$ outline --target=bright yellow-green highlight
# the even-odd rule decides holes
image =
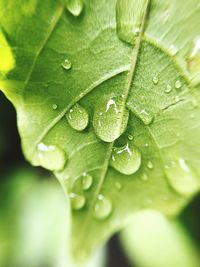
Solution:
[[[7,73],[15,67],[15,60],[11,49],[7,42],[6,38],[5,37],[1,31],[0,33],[0,72]]]

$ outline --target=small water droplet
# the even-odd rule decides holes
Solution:
[[[153,114],[152,114],[145,109],[142,109],[140,112],[140,118],[146,126],[147,125],[148,125],[152,123],[154,118]]]
[[[147,166],[149,169],[153,169],[153,167],[154,167],[152,162],[150,161],[147,162]]]
[[[144,143],[146,144],[144,145],[146,148],[150,146],[149,145],[148,143]]]
[[[94,214],[95,218],[102,220],[105,219],[111,214],[112,210],[112,205],[111,201],[107,198],[100,194],[97,199],[96,203],[94,207]]]
[[[65,59],[63,63],[61,64],[64,69],[66,70],[70,70],[72,66],[71,60],[70,62],[68,59]]]
[[[168,83],[165,89],[165,93],[170,93],[172,90],[172,86],[169,84]]]
[[[169,182],[172,187],[175,190],[179,193],[185,195],[190,195],[198,191],[199,189],[199,183],[198,178],[193,172],[188,165],[185,159],[181,158],[171,161],[169,161],[165,166],[165,171]]]
[[[189,53],[187,60],[187,64],[188,70],[191,72],[195,72],[193,73],[199,72],[200,68],[200,36],[198,36],[198,38],[197,36],[193,42],[192,47]]]
[[[121,191],[122,187],[121,183],[117,182],[116,181],[115,186],[119,191],[120,189]]]
[[[86,201],[84,196],[73,193],[70,193],[69,195],[71,202],[72,207],[74,210],[78,210],[82,209],[85,205]]]
[[[153,79],[152,79],[154,84],[157,85],[159,81],[158,77],[156,76],[154,76]]]
[[[131,142],[133,139],[133,135],[129,134],[128,137],[128,138]]]
[[[68,121],[68,122],[72,128],[78,131],[82,131],[83,130],[87,127],[89,120],[89,116],[87,112],[81,105],[77,104],[76,104],[67,112],[66,117]]]
[[[125,146],[121,147],[114,147],[113,150],[111,157],[110,165],[118,171],[123,174],[128,175],[135,173],[140,168],[141,162],[141,154],[138,149],[134,146],[129,146],[128,142]]]
[[[111,142],[117,139],[125,130],[126,129],[128,120],[129,114],[128,110],[125,108],[121,99],[110,98],[107,102],[105,102],[95,110],[93,120],[93,124],[95,132],[99,138],[106,142]]]
[[[45,145],[44,143],[40,143],[39,145],[38,143],[38,156],[39,164],[43,167],[49,170],[55,171],[59,171],[63,169],[67,160],[67,156],[64,150],[59,147],[55,145]]]
[[[173,44],[169,47],[169,50],[172,56],[175,56],[178,52],[178,48]]]
[[[53,110],[56,110],[58,108],[57,104],[53,104],[52,106]]]
[[[180,100],[180,97],[178,96],[175,97],[175,101],[177,104]]]
[[[145,173],[144,172],[141,176],[141,180],[145,182],[148,181],[149,178],[147,174]]]
[[[192,118],[195,118],[195,116],[196,115],[192,114],[191,113],[190,118],[194,119]]]
[[[85,172],[84,172],[82,176],[82,184],[83,190],[87,190],[91,188],[93,181],[93,177]]]
[[[182,85],[181,81],[179,80],[178,79],[175,83],[175,87],[176,89],[180,89]]]
[[[78,16],[80,15],[83,9],[84,5],[83,0],[65,0],[66,2],[66,6],[68,10],[72,15],[77,17]]]

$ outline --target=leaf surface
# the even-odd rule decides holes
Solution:
[[[198,29],[200,6],[197,0],[184,2],[180,0],[124,1],[120,0],[56,1],[49,0],[43,1],[30,0],[25,3],[0,0],[0,23],[4,42],[0,49],[0,54],[6,51],[10,64],[0,66],[1,76],[0,87],[16,107],[19,127],[25,156],[34,165],[40,165],[55,172],[71,202],[72,210],[72,249],[77,256],[90,253],[100,242],[106,239],[130,220],[134,211],[149,208],[158,210],[170,216],[175,215],[199,189],[199,158],[200,154],[199,97],[199,29]],[[13,16],[14,10],[18,10],[17,15]]]

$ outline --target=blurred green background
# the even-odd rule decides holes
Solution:
[[[198,195],[178,217],[168,220],[160,214],[154,211],[147,211],[136,214],[131,224],[119,234],[114,236],[104,247],[98,248],[90,260],[86,263],[74,263],[69,254],[70,249],[69,234],[70,230],[69,225],[69,209],[68,204],[63,192],[56,179],[50,175],[50,173],[40,168],[33,168],[24,160],[20,145],[20,139],[17,131],[16,122],[16,115],[14,109],[0,91],[0,203],[0,267],[77,267],[77,266],[96,267],[200,267],[200,195]]]

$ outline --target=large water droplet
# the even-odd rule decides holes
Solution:
[[[83,9],[84,5],[83,0],[65,0],[66,2],[66,6],[69,12],[74,16],[79,16],[81,13]]]
[[[140,168],[141,162],[141,154],[138,149],[134,146],[132,146],[130,147],[128,143],[125,146],[121,147],[115,147],[114,146],[113,151],[111,156],[110,165],[118,171],[123,174],[128,175],[135,173]]]
[[[106,142],[111,142],[117,139],[125,130],[127,126],[128,118],[129,114],[128,110],[124,108],[123,103],[121,99],[110,98],[107,102],[100,106],[95,110],[93,121],[93,125],[96,133],[99,138]]]
[[[82,184],[83,190],[87,190],[91,188],[93,181],[93,177],[85,172],[84,172],[82,176]]]
[[[85,197],[81,195],[79,195],[75,193],[70,193],[69,195],[71,202],[72,207],[74,210],[78,210],[84,207],[86,202]]]
[[[44,143],[40,143],[38,146],[38,156],[39,164],[43,167],[49,170],[55,171],[59,171],[63,169],[67,160],[67,156],[64,150],[59,147],[55,145],[45,145]]]
[[[146,1],[144,0],[139,0],[141,1],[135,0],[119,0],[117,1],[116,10],[117,30],[118,35],[121,40],[127,42],[131,44],[134,44],[136,39],[139,35],[143,17],[145,10],[144,6],[145,6]]]
[[[183,158],[178,158],[180,159],[174,160],[165,165],[165,172],[169,181],[170,185],[179,193],[185,195],[190,195],[198,191],[199,189],[199,183],[198,178],[197,178],[189,167],[187,163]]]
[[[107,198],[100,194],[99,196],[98,194],[98,198],[94,207],[94,214],[95,218],[102,220],[105,219],[111,214],[112,210],[112,205],[111,201]]]
[[[64,69],[67,70],[71,69],[72,65],[71,61],[70,61],[67,59],[66,58],[62,64],[61,64]]]
[[[198,36],[194,41],[192,47],[192,48],[187,59],[187,63],[188,69],[190,72],[199,72],[200,68],[200,36]]]
[[[66,116],[69,123],[72,128],[78,131],[80,131],[84,130],[87,126],[89,121],[89,117],[87,112],[83,107],[78,104],[76,104],[67,112]]]

